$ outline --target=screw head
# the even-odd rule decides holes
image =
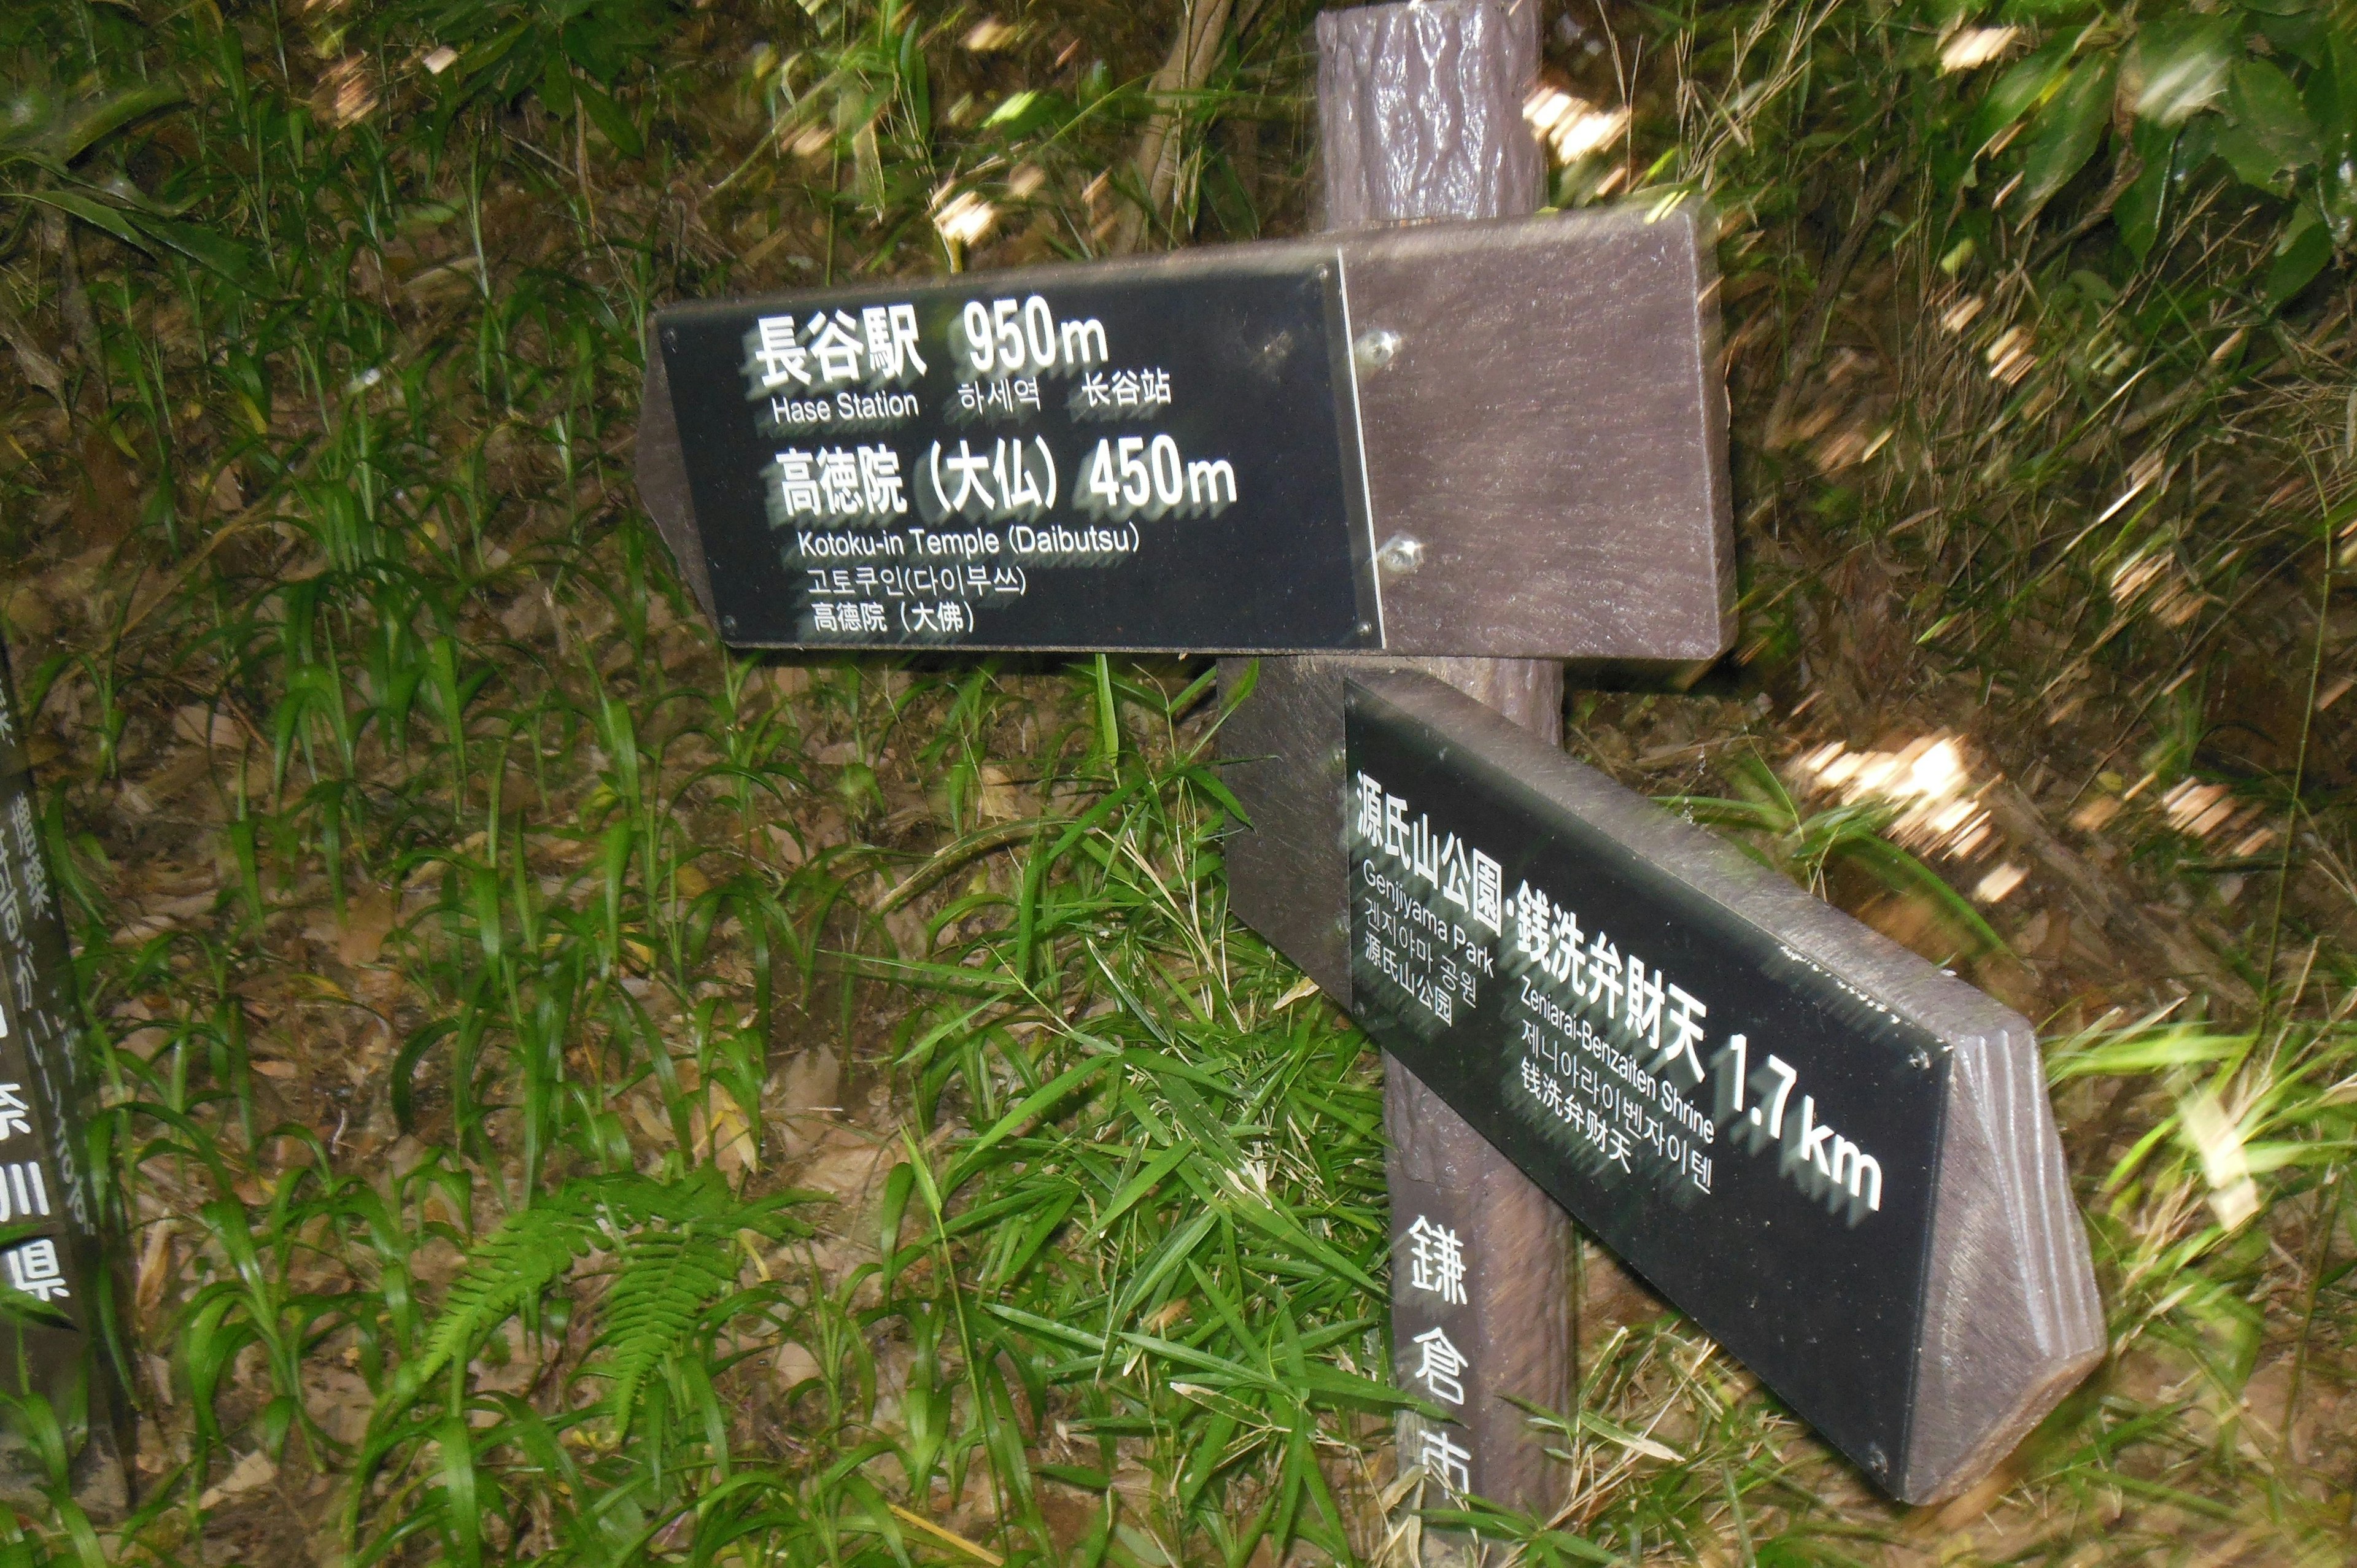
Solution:
[[[737,620],[734,615],[724,615],[721,618],[721,626],[724,635],[734,638],[737,631]]]
[[[1373,328],[1359,335],[1352,345],[1353,360],[1362,372],[1370,373],[1383,370],[1395,358],[1402,345],[1402,338],[1397,332],[1386,328]]]
[[[1424,562],[1426,548],[1421,540],[1404,532],[1393,536],[1383,543],[1376,553],[1377,563],[1388,575],[1398,576],[1411,575],[1418,569]]]

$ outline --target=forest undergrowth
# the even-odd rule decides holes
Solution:
[[[645,519],[630,472],[646,320],[670,299],[1300,232],[1308,210],[1308,5],[905,4],[899,0],[19,0],[0,21],[0,625],[28,714],[103,1101],[90,1139],[119,1237],[139,1499],[126,1518],[88,1518],[62,1482],[0,1515],[8,1563],[1261,1565],[1402,1558],[1389,1435],[1379,1064],[1349,1023],[1224,909],[1217,699],[1201,661],[737,657],[719,648]],[[1565,1481],[1557,1515],[1489,1521],[1533,1563],[2335,1563],[2357,1542],[2357,1229],[2343,1179],[2357,1125],[2357,395],[2349,252],[2357,198],[2357,20],[2338,5],[1547,4],[1533,126],[1550,142],[1555,204],[1707,202],[1718,220],[1743,584],[1741,644],[1709,670],[1574,671],[1567,742],[2036,1021],[2112,1326],[2108,1360],[1984,1486],[1929,1510],[1884,1501],[1709,1343],[1584,1248],[1577,1407],[1546,1418]]]

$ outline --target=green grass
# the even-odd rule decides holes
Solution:
[[[106,1104],[93,1129],[130,1273],[142,1505],[97,1534],[63,1496],[1,1528],[13,1561],[1231,1564],[1393,1555],[1378,1067],[1357,1034],[1224,910],[1214,698],[1199,663],[736,659],[715,646],[638,508],[628,468],[645,318],[670,297],[1298,230],[1308,164],[1302,7],[1247,9],[1207,80],[1153,100],[1174,16],[1070,0],[1011,10],[828,4],[130,5],[40,0],[3,17],[0,617],[30,709]],[[1549,81],[1631,124],[1556,174],[1559,201],[1703,193],[1720,211],[1746,596],[1740,654],[1692,686],[1576,696],[1574,745],[2029,1010],[2040,1025],[2114,1328],[2115,1356],[1979,1493],[1920,1517],[1877,1499],[1736,1367],[1587,1255],[1578,1404],[1551,1418],[1569,1500],[1554,1520],[1485,1519],[1537,1563],[2339,1561],[2357,1487],[2347,1165],[2357,1069],[2351,703],[2327,703],[2350,658],[2351,299],[2340,264],[2347,18],[2283,5],[2239,16],[2267,52],[2191,16],[1748,5],[1546,14]],[[1996,828],[1976,858],[1900,849],[1889,809],[1811,793],[1793,759],[1828,739],[1882,747],[1939,728],[1965,736]],[[2118,73],[2222,61],[2215,107],[2138,113]],[[1181,150],[1169,198],[1138,223],[1135,152],[1158,109]],[[1986,65],[1942,70],[1956,21],[2026,27]],[[1973,890],[1999,861],[2028,876],[1995,904]],[[954,241],[934,223],[962,200],[990,227]]]

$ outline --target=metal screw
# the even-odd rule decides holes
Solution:
[[[721,624],[724,634],[732,638],[737,634],[737,618],[732,615],[723,615]]]
[[[1362,372],[1375,372],[1386,367],[1397,354],[1402,343],[1400,334],[1387,328],[1374,328],[1360,335],[1353,343],[1353,358]]]
[[[1379,564],[1387,574],[1402,576],[1414,574],[1423,564],[1426,547],[1421,540],[1405,533],[1391,536],[1378,550],[1376,558]]]

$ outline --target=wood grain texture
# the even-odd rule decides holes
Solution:
[[[1535,80],[1538,61],[1536,0],[1511,4],[1388,5],[1325,11],[1318,16],[1320,225],[1329,231],[1437,219],[1530,213],[1539,207],[1545,171],[1543,151],[1521,116],[1523,98]]]
[[[1415,1074],[1385,1057],[1386,1175],[1392,1210],[1394,1358],[1403,1385],[1412,1388],[1418,1355],[1414,1337],[1432,1316],[1403,1313],[1405,1233],[1420,1213],[1466,1237],[1469,1255],[1466,1307],[1439,1316],[1471,1364],[1466,1383],[1472,1394],[1462,1418],[1473,1455],[1473,1490],[1511,1506],[1545,1515],[1561,1504],[1566,1477],[1506,1395],[1565,1412],[1572,1403],[1571,1220],[1560,1206],[1477,1133]],[[1400,1455],[1403,1469],[1417,1458],[1412,1451]]]
[[[1389,364],[1358,376],[1370,510],[1377,542],[1405,535],[1424,545],[1416,569],[1382,574],[1384,649],[1409,653],[1705,661],[1723,653],[1734,637],[1734,562],[1726,452],[1727,416],[1719,361],[1712,220],[1694,205],[1655,220],[1635,208],[1609,209],[1538,222],[1402,230],[1344,247],[1353,332],[1394,331],[1399,346]]]
[[[1353,663],[1371,669],[1397,669],[1403,661],[1377,656],[1359,661],[1337,656],[1221,660],[1218,667],[1222,705],[1233,707],[1219,733],[1224,779],[1243,813],[1224,842],[1231,911],[1290,960],[1347,1012],[1351,1004],[1344,827],[1343,671]],[[1235,702],[1248,675],[1252,687],[1239,706]]]
[[[1545,1515],[1560,1503],[1566,1477],[1508,1396],[1564,1412],[1574,1402],[1571,1257],[1574,1227],[1566,1213],[1397,1058],[1386,1054],[1384,1103],[1394,1246],[1394,1359],[1405,1383],[1420,1358],[1414,1339],[1423,1325],[1400,1314],[1400,1246],[1414,1216],[1409,1199],[1419,1198],[1467,1239],[1474,1259],[1459,1342],[1479,1376],[1478,1393],[1465,1412],[1475,1490],[1510,1506]],[[1561,746],[1562,666],[1548,661],[1446,659],[1413,661],[1403,667],[1444,681],[1551,747]],[[1332,661],[1344,675],[1365,661],[1343,657]],[[1346,792],[1339,777],[1331,794],[1338,802]]]
[[[1544,661],[1474,659],[1407,660],[1387,655],[1313,655],[1220,661],[1222,700],[1232,703],[1248,671],[1254,682],[1250,696],[1229,717],[1220,732],[1224,777],[1251,824],[1232,832],[1225,844],[1231,909],[1300,968],[1345,1010],[1351,1004],[1344,863],[1342,681],[1349,675],[1421,668],[1555,745],[1561,743],[1562,666]]]
[[[1353,676],[1383,697],[1640,857],[1663,877],[1683,883],[1943,1042],[1951,1058],[1936,1160],[1937,1186],[1907,1440],[1889,1471],[1892,1492],[1909,1503],[1939,1502],[1977,1481],[2101,1359],[2107,1341],[2084,1231],[2072,1200],[2031,1026],[2013,1011],[1764,868],[1717,836],[1686,823],[1434,681],[1399,672]]]
[[[2027,1021],[1990,1002],[1958,1040],[1952,1092],[1939,1155],[1943,1178],[1933,1219],[1927,1334],[1918,1363],[1915,1430],[1906,1457],[1900,1494],[1917,1501],[1952,1497],[1993,1468],[2103,1357],[2107,1339],[2083,1232],[2070,1190],[2034,1031]]]
[[[1468,1359],[1460,1426],[1403,1418],[1399,1460],[1526,1511],[1552,1513],[1565,1479],[1510,1398],[1564,1411],[1572,1405],[1570,1221],[1565,1213],[1395,1058],[1385,1057],[1385,1107],[1393,1249],[1394,1371],[1403,1386],[1415,1387],[1422,1335],[1438,1327]],[[1376,6],[1320,14],[1318,97],[1326,227],[1342,231],[1436,218],[1477,219],[1524,215],[1537,207],[1544,163],[1520,111],[1537,70],[1536,0]],[[1411,424],[1440,416],[1439,407],[1417,404],[1398,360],[1361,379],[1372,513],[1377,540],[1405,534],[1426,553],[1416,573],[1394,578],[1398,592],[1430,570],[1426,596],[1456,596],[1456,625],[1412,645],[1437,654],[1545,649],[1552,639],[1501,619],[1501,635],[1467,638],[1464,622],[1512,606],[1480,607],[1464,561],[1485,553],[1499,563],[1550,553],[1546,513],[1425,504],[1396,518],[1375,496],[1417,494],[1383,444],[1414,445],[1428,463],[1444,454]],[[1267,695],[1250,737],[1308,762],[1304,795],[1283,802],[1287,843],[1322,843],[1315,872],[1336,903],[1308,902],[1328,923],[1316,939],[1319,983],[1349,1004],[1343,874],[1340,674],[1358,660],[1267,660]],[[1361,278],[1381,308],[1351,327],[1393,329],[1414,363],[1461,382],[1450,408],[1479,404],[1501,364],[1448,360],[1439,346],[1451,338],[1475,356],[1500,348],[1492,315],[1467,331],[1468,301],[1437,285],[1426,248],[1380,235],[1345,249],[1345,278]],[[1554,746],[1561,744],[1562,671],[1555,661],[1448,657],[1426,668]],[[1407,1288],[1408,1228],[1421,1219],[1463,1239],[1468,1262],[1466,1300],[1454,1305]],[[1286,921],[1309,889],[1272,885],[1299,864],[1288,854],[1254,866],[1250,837],[1229,849],[1252,908]],[[1477,433],[1457,420],[1446,460],[1463,467],[1470,451],[1509,467],[1536,453],[1496,454],[1498,438],[1530,432],[1508,423]],[[1722,602],[1716,580],[1695,585],[1717,618]],[[1513,604],[1547,625],[1544,607],[1519,595]],[[1480,535],[1457,532],[1461,519],[1488,524]],[[1446,1467],[1461,1449],[1463,1471]]]
[[[646,342],[646,366],[635,452],[636,477],[641,499],[708,620],[716,615],[708,565],[695,516],[676,417],[671,397],[665,363],[651,325]]]

